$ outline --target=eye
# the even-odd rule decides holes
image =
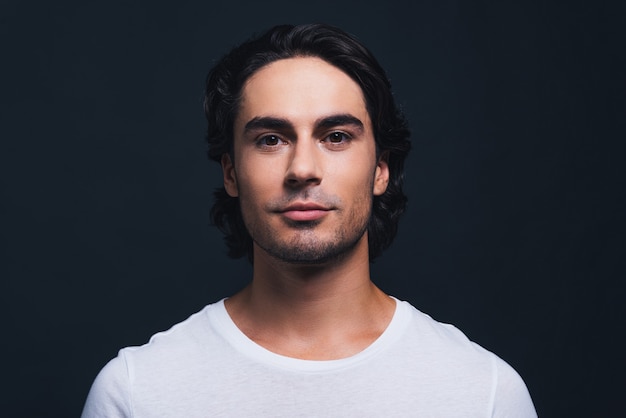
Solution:
[[[272,149],[277,147],[287,142],[277,135],[271,134],[267,134],[269,135],[264,135],[257,139],[256,144],[259,147],[265,149]]]
[[[350,137],[350,136],[343,132],[332,132],[331,134],[327,136],[328,143],[329,142],[333,144],[340,144],[349,141]]]
[[[268,135],[261,138],[260,142],[264,144],[265,145],[278,145],[278,144],[280,141],[276,135]]]

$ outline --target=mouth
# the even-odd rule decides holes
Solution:
[[[284,217],[292,221],[301,221],[299,222],[313,221],[317,220],[327,215],[332,209],[316,203],[294,203],[278,211]]]

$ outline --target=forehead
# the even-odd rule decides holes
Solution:
[[[252,118],[267,116],[279,117],[302,123],[332,114],[352,114],[367,124],[371,124],[362,90],[359,85],[343,71],[319,58],[313,57],[296,57],[276,61],[260,69],[247,80],[243,87],[239,111],[235,123],[235,131]]]

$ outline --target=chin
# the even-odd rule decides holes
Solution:
[[[354,251],[361,238],[361,237],[350,241],[322,243],[301,243],[294,245],[276,245],[260,246],[264,250],[272,257],[286,263],[302,265],[322,265],[341,260]]]

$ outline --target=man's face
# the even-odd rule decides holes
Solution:
[[[388,168],[384,158],[377,159],[372,125],[361,89],[352,79],[340,70],[318,58],[300,57],[276,61],[264,67],[251,76],[244,86],[239,111],[234,124],[234,163],[226,154],[222,160],[225,188],[230,196],[239,197],[243,219],[255,245],[255,258],[260,250],[280,260],[295,263],[320,263],[334,258],[348,251],[362,240],[367,240],[366,230],[370,216],[373,196],[383,194],[388,184]]]

